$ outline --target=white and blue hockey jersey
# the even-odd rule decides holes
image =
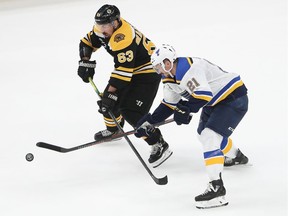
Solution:
[[[227,101],[241,96],[247,94],[247,90],[239,75],[235,73],[229,73],[223,70],[219,67],[202,58],[190,57],[180,57],[176,60],[177,62],[176,73],[174,77],[162,77],[162,81],[164,85],[163,94],[164,94],[162,102],[154,112],[152,115],[155,120],[162,121],[171,115],[177,104],[181,99],[185,98],[188,102],[184,103],[189,106],[191,112],[194,113],[198,112],[201,107],[206,106],[214,106],[221,102]]]

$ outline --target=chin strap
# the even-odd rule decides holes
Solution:
[[[162,61],[161,65],[162,69],[167,73],[170,75],[168,76],[172,76],[170,77],[174,78],[174,75],[172,75],[171,71],[173,67],[173,62],[171,62],[171,68],[168,70],[166,70],[164,65]]]

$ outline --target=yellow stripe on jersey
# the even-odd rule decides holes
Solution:
[[[128,23],[122,18],[121,17],[122,24],[119,29],[116,30],[112,35],[109,41],[109,44],[113,52],[114,51],[118,51],[123,49],[127,47],[132,43],[134,38],[135,38],[135,32],[131,25]]]
[[[224,157],[222,156],[218,156],[220,157],[215,157],[207,159],[205,159],[205,165],[207,166],[217,164],[224,164]]]
[[[146,70],[136,71],[132,74],[135,75],[142,74],[151,73],[155,73],[155,70],[153,69],[148,69]]]
[[[161,101],[161,103],[173,110],[177,107],[174,105],[169,104],[164,102],[165,101]]]
[[[149,61],[148,63],[146,63],[142,65],[135,68],[135,71],[139,70],[147,66],[150,66],[152,69],[152,65]]]
[[[115,69],[120,71],[132,73],[134,70],[134,68],[130,68],[119,66],[121,67],[118,67]]]
[[[133,75],[143,74],[150,73],[156,73],[156,72],[153,68],[151,62],[147,62],[149,63],[146,63],[140,66],[136,67],[133,73]]]
[[[121,66],[116,68],[115,67],[115,71],[113,71],[111,77],[119,79],[125,81],[131,81],[132,75],[144,74],[149,73],[155,73],[155,71],[152,67],[151,63],[149,62],[135,68],[129,68]]]
[[[121,66],[114,69],[119,70],[124,72],[128,72],[130,73],[132,72],[136,73],[144,71],[149,72],[147,71],[151,72],[155,72],[155,71],[152,67],[151,63],[146,63],[146,64],[139,66],[135,68],[129,68]]]
[[[212,99],[212,96],[204,95],[198,95],[194,93],[191,94],[193,98],[204,100],[208,102]]]
[[[223,94],[211,105],[213,106],[223,100],[236,89],[244,84],[242,80],[239,80],[239,81],[235,83]]]
[[[85,38],[84,37],[81,41],[90,47],[94,48],[93,47],[91,43],[90,42],[90,41]],[[87,35],[88,35],[88,34],[87,33]]]
[[[187,60],[190,65],[190,67],[193,63],[192,58],[190,57],[188,57]]]
[[[125,81],[130,82],[131,81],[131,77],[127,77],[123,76],[113,73],[112,72],[111,77],[114,78]]]
[[[89,33],[88,33],[86,37],[82,38],[81,41],[88,46],[92,48],[93,48],[93,52],[97,50],[98,48],[92,46],[91,40],[91,36],[92,32],[91,32]]]
[[[175,80],[173,78],[169,77],[166,77],[162,79],[162,82],[165,83],[175,83]]]
[[[121,67],[122,66],[115,68],[116,69],[112,72],[111,77],[121,80],[125,81],[130,82],[133,74],[133,70],[134,70],[133,68]]]

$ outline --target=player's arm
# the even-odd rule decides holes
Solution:
[[[80,41],[79,46],[79,55],[80,57],[78,70],[78,74],[82,79],[82,80],[87,83],[89,82],[89,78],[90,76],[93,80],[93,77],[95,73],[96,62],[95,60],[91,61],[90,60],[92,53],[97,50],[101,46],[98,37],[91,31]]]
[[[153,126],[152,125],[157,123],[163,121],[173,114],[176,106],[181,97],[180,95],[175,92],[166,84],[164,84],[163,93],[163,99],[159,106],[156,108],[152,114],[149,113],[141,118],[137,123],[136,127],[137,129],[135,136],[140,137],[146,136],[148,134],[149,136],[149,129],[152,129],[151,131],[153,131]]]
[[[200,110],[199,109],[206,105],[213,97],[213,94],[211,89],[209,85],[203,72],[195,66],[192,68],[190,70],[181,82],[181,84],[184,88],[185,89],[181,94],[182,96],[188,100],[181,104],[190,108],[190,112],[195,113],[196,113]]]

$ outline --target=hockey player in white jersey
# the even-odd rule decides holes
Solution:
[[[229,203],[225,199],[226,190],[223,183],[222,176],[223,166],[231,166],[237,164],[246,164],[249,160],[240,150],[233,145],[230,136],[248,110],[248,104],[247,89],[238,74],[226,72],[219,67],[202,58],[188,57],[177,57],[174,48],[169,45],[163,45],[155,50],[151,58],[151,62],[158,73],[162,75],[163,89],[164,96],[161,103],[152,114],[147,114],[138,122],[135,136],[145,138],[152,136],[156,129],[151,125],[166,119],[174,113],[174,120],[178,125],[185,124],[189,124],[192,118],[191,113],[197,113],[202,108],[200,119],[197,131],[199,139],[203,147],[204,159],[208,176],[210,180],[207,188],[205,192],[195,197],[196,205],[197,208],[209,208],[227,205]]]

